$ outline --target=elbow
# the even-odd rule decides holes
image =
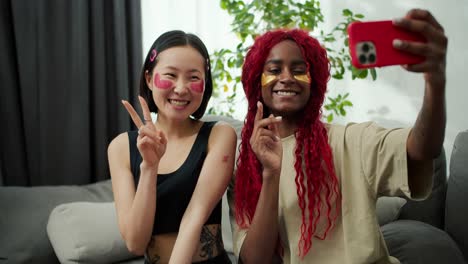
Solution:
[[[427,160],[436,159],[441,153],[443,149],[443,145],[441,144],[439,145],[437,145],[433,146],[425,151],[421,153],[420,152],[419,160]]]
[[[143,256],[145,253],[147,245],[142,239],[137,236],[128,234],[127,233],[124,237],[124,239],[126,246],[130,253],[131,253],[136,256]]]
[[[131,254],[132,254],[136,256],[143,256],[145,253],[145,248],[141,247],[138,246],[131,243],[126,243],[127,248]]]
[[[418,161],[422,161],[434,159],[438,157],[441,153],[443,150],[443,145],[439,144],[441,145],[427,146],[417,151],[408,151],[409,157],[413,160]]]
[[[440,156],[443,150],[443,144],[441,144],[433,148],[432,154],[432,158],[434,159]]]
[[[146,248],[146,247],[141,245],[140,243],[136,243],[131,241],[126,241],[126,246],[130,253],[131,253],[136,256],[142,256],[145,254]]]

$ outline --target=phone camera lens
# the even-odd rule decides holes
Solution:
[[[365,42],[362,46],[362,51],[366,53],[368,52],[370,48],[368,44],[366,43]]]
[[[376,58],[374,54],[370,54],[368,57],[369,62],[371,63],[375,63]]]
[[[367,61],[367,57],[365,55],[361,55],[360,54],[359,59],[360,64],[365,64]]]

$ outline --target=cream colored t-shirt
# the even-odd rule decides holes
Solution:
[[[412,199],[424,199],[429,195],[432,187],[432,161],[427,162],[419,167],[418,173],[423,173],[426,181],[421,183],[423,193],[411,193],[408,184],[406,141],[411,129],[384,129],[371,122],[356,124],[349,124],[345,126],[335,125],[327,125],[329,143],[332,149],[335,171],[340,183],[342,197],[341,210],[335,226],[324,241],[313,237],[312,247],[303,260],[299,257],[298,245],[302,220],[295,183],[294,152],[296,141],[294,135],[282,139],[283,147],[283,158],[280,179],[279,210],[278,218],[280,239],[284,247],[283,263],[357,264],[378,263],[376,264],[400,263],[396,258],[389,256],[376,216],[376,201],[379,196],[406,196]],[[232,212],[234,205],[232,195],[228,195],[229,202],[231,209],[231,225],[233,229],[233,235],[234,253],[238,256],[248,229],[239,230]],[[324,225],[319,224],[317,229],[321,234],[324,229]]]

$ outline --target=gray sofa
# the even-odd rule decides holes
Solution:
[[[468,262],[468,208],[467,204],[468,198],[468,130],[458,134],[454,143],[453,150],[451,154],[448,182],[446,172],[446,159],[444,151],[435,161],[433,189],[429,198],[423,201],[407,201],[400,209],[394,220],[381,224],[381,229],[391,255],[397,257],[403,264],[444,263],[456,264]]]
[[[135,257],[127,251],[118,231],[110,181],[106,181],[82,186],[16,187],[0,187],[0,263],[142,263],[142,258]],[[433,193],[429,199],[421,202],[407,201],[397,198],[381,198],[378,202],[378,216],[381,229],[392,255],[399,259],[404,263],[464,263],[468,256],[468,216],[465,204],[468,199],[468,131],[458,134],[451,157],[450,174],[448,183],[446,179],[445,156],[441,155],[436,161]],[[223,197],[223,236],[227,250],[232,250],[231,234],[229,225],[227,203]],[[242,122],[226,118],[207,116],[204,120],[217,120],[222,119],[232,124],[240,136]]]

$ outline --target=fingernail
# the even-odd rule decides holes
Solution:
[[[261,102],[259,100],[257,103],[257,107],[261,107]]]
[[[122,103],[124,104],[126,101],[125,100],[121,100]]]
[[[281,138],[277,136],[275,136],[276,140],[279,141],[281,140]]]
[[[396,47],[401,47],[403,43],[402,41],[398,39],[394,39],[393,42],[393,46]]]
[[[280,120],[282,120],[282,116],[276,116],[275,119]]]

